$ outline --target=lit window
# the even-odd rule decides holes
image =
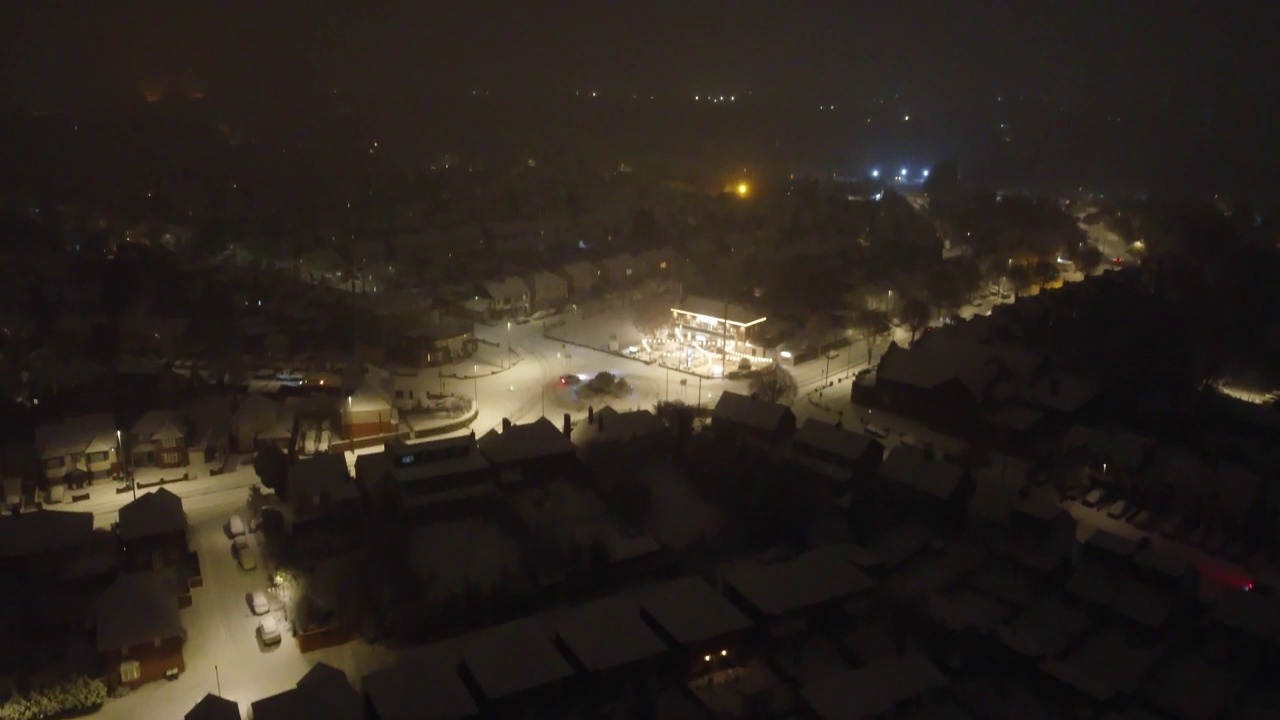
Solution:
[[[667,262],[665,261],[661,261],[659,265],[660,270],[661,269],[666,269],[667,267]]]

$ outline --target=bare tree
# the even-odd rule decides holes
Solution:
[[[888,314],[881,310],[864,309],[854,314],[853,321],[854,325],[859,329],[866,343],[867,349],[867,364],[872,364],[873,346],[875,342],[889,333],[892,327]]]
[[[785,369],[775,363],[768,366],[753,376],[750,385],[752,393],[762,400],[768,402],[786,403],[795,398],[798,391],[798,386],[793,376]]]
[[[920,332],[928,326],[933,312],[927,303],[917,298],[909,298],[901,304],[899,311],[899,320],[912,330],[911,341],[914,342]]]

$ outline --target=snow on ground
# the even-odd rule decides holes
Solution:
[[[413,567],[416,575],[430,583],[425,593],[427,598],[439,600],[456,599],[463,596],[469,586],[489,591],[498,586],[505,574],[517,574],[522,553],[518,543],[495,524],[479,519],[467,519],[448,522],[435,523],[416,529],[410,541]]]
[[[680,549],[718,535],[724,523],[723,511],[701,499],[676,468],[669,466],[656,466],[643,471],[641,477],[649,485],[653,509],[646,523],[645,530],[662,544],[673,548]]]

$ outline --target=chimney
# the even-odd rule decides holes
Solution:
[[[571,437],[571,428],[572,430],[570,413],[566,412],[563,416],[563,434],[567,437]]]
[[[594,410],[593,406],[588,406],[588,425],[594,424]]]
[[[473,428],[470,433],[470,437],[473,443],[476,441],[476,434],[474,428]]]
[[[505,432],[511,428],[511,421],[507,418],[503,417],[502,424],[503,432]]]

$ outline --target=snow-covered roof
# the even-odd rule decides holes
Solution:
[[[170,584],[161,576],[155,573],[122,574],[100,594],[96,606],[97,646],[100,651],[114,650],[182,636],[184,632],[180,617],[177,598]]]
[[[181,498],[164,487],[142,495],[121,507],[118,512],[118,532],[121,538],[126,541],[187,531],[187,519]]]
[[[496,464],[512,463],[573,453],[574,445],[548,418],[542,417],[530,423],[522,424],[512,424],[501,432],[491,431],[479,440],[479,448],[490,461]]]
[[[289,470],[287,486],[289,495],[306,496],[323,496],[333,502],[358,497],[358,490],[348,476],[345,457],[337,454],[321,453],[296,461]]]
[[[960,380],[975,396],[983,397],[1002,368],[999,360],[991,349],[981,344],[951,337],[944,333],[934,333],[932,337],[907,349],[892,343],[877,367],[877,379],[925,389],[933,388],[951,380]]]
[[[1067,606],[1055,598],[1048,598],[1025,611],[1012,621],[998,629],[997,636],[1003,644],[1025,657],[1038,659],[1055,654],[1088,629],[1090,620],[1084,610]]]
[[[628,599],[618,596],[608,596],[567,610],[545,619],[544,623],[564,644],[581,665],[590,672],[602,672],[661,655],[668,647],[641,618],[639,606]]]
[[[827,603],[842,601],[869,590],[875,585],[872,581],[843,557],[839,552],[818,548],[785,561],[766,563],[756,559],[747,559],[722,566],[719,571],[722,582],[737,591],[756,611],[768,618],[804,611]]]
[[[233,421],[235,425],[242,429],[257,431],[264,429],[274,424],[280,412],[281,404],[263,394],[251,393],[239,397],[236,402],[236,408],[233,414]]]
[[[915,653],[876,662],[854,670],[842,670],[804,682],[800,691],[802,699],[819,717],[834,720],[844,718],[850,719],[880,716],[892,712],[899,703],[907,702],[946,688],[951,682],[925,655]]]
[[[727,319],[729,323],[746,326],[754,324],[766,319],[764,315],[754,309],[734,303],[727,303],[721,300],[695,296],[690,296],[676,303],[672,310],[678,312],[702,316],[719,320]]]
[[[1228,715],[1227,711],[1242,685],[1242,679],[1228,668],[1210,664],[1197,654],[1189,652],[1174,657],[1151,677],[1143,692],[1144,696],[1169,716],[1187,720],[1211,720]]]
[[[941,499],[948,499],[953,496],[965,474],[965,470],[959,466],[944,460],[930,460],[923,450],[907,445],[899,445],[888,452],[879,469],[880,476],[888,481],[904,485],[924,494]]]
[[[700,577],[686,577],[642,588],[637,595],[640,605],[651,621],[680,645],[691,645],[751,628],[752,622]]]
[[[15,558],[34,556],[66,548],[88,544],[93,534],[94,518],[92,512],[66,512],[41,509],[34,512],[0,515],[0,557]]]
[[[549,685],[571,677],[573,671],[542,628],[534,620],[524,618],[469,634],[458,639],[464,666],[473,678],[486,699],[493,701]]]
[[[522,278],[513,275],[491,281],[487,281],[482,284],[486,293],[493,299],[501,301],[514,301],[529,297],[529,288]]]
[[[892,576],[886,583],[888,590],[899,597],[914,598],[940,592],[956,585],[980,567],[986,559],[986,553],[977,547],[960,541],[948,545],[941,553],[922,556]]]
[[[1106,629],[1088,638],[1083,645],[1066,657],[1048,659],[1040,666],[1043,671],[1099,702],[1104,702],[1118,696],[1132,695],[1160,660],[1160,653],[1154,649],[1137,647],[1128,641],[1125,635],[1117,629]]]
[[[454,641],[444,641],[406,651],[393,666],[365,675],[362,685],[377,716],[382,720],[457,720],[479,716],[479,709],[458,672],[461,664],[461,652]]]
[[[241,720],[241,715],[238,703],[234,701],[212,694],[207,694],[184,716],[184,720]]]
[[[723,421],[742,425],[767,432],[775,432],[779,430],[785,417],[792,413],[790,408],[782,404],[767,402],[726,390],[718,400],[712,415],[713,423]]]
[[[852,462],[859,460],[876,441],[870,437],[851,430],[810,418],[796,432],[793,442],[793,448],[800,452],[804,449],[815,450],[830,459],[839,459]]]
[[[596,413],[592,423],[581,423],[572,430],[572,441],[580,446],[600,441],[611,441],[624,442],[639,438],[665,434],[669,431],[665,424],[649,410],[640,410],[620,412],[606,406]]]
[[[585,280],[590,281],[599,277],[600,271],[598,267],[592,263],[587,261],[580,261],[567,264],[561,268],[561,271],[567,275],[576,283]]]
[[[117,429],[114,419],[110,413],[98,413],[70,418],[61,422],[44,425],[36,429],[35,444],[42,459],[62,457],[77,453],[103,452],[116,447],[118,442]]]
[[[129,432],[133,435],[144,440],[164,440],[181,438],[186,436],[181,428],[184,424],[178,413],[170,410],[150,410],[137,420]]]

